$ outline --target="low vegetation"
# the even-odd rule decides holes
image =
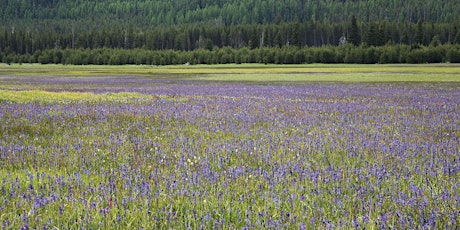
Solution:
[[[406,71],[435,76],[425,82],[403,83],[388,82],[354,83],[300,81],[293,84],[275,82],[288,77],[286,72],[278,76],[271,74],[277,81],[248,84],[245,80],[228,82],[225,73],[236,77],[235,71],[254,79],[264,65],[236,70],[237,66],[187,67],[193,74],[180,74],[182,67],[144,67],[134,66],[110,68],[90,66],[87,70],[71,66],[14,65],[0,70],[8,71],[15,67],[19,74],[0,74],[0,203],[0,223],[4,229],[142,228],[146,229],[273,228],[317,229],[382,228],[415,229],[420,228],[453,229],[460,225],[459,200],[460,161],[459,154],[460,118],[458,68],[450,66],[388,66],[388,75],[411,79],[416,75],[400,73]],[[311,72],[336,69],[334,76],[351,74],[357,82],[361,77],[374,78],[365,66],[320,66],[289,68],[270,66],[274,71]],[[436,78],[451,74],[453,81],[444,84]],[[80,71],[87,74],[100,70],[100,76],[74,75]],[[118,72],[122,75],[105,75],[103,71]],[[129,75],[130,71],[139,71],[145,74]],[[214,78],[211,82],[200,78]],[[349,73],[361,68],[359,73]]]

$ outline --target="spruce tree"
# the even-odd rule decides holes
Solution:
[[[359,29],[357,25],[357,23],[355,15],[353,15],[351,19],[351,23],[348,40],[354,45],[358,47],[361,41],[360,38]]]
[[[366,44],[370,46],[374,46],[378,45],[378,42],[379,38],[377,32],[378,32],[375,24],[371,22],[367,31],[365,40]]]
[[[424,36],[423,25],[421,20],[419,20],[417,24],[416,32],[415,37],[415,42],[420,45],[424,44]]]

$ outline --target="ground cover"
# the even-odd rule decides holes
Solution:
[[[25,73],[0,75],[0,223],[3,228],[173,228],[177,229],[224,228],[289,228],[310,229],[365,228],[436,228],[453,229],[460,224],[460,145],[460,90],[455,68],[449,67],[444,70],[428,65],[425,75],[447,74],[456,76],[453,81],[414,82],[410,84],[390,82],[361,82],[355,83],[298,81],[294,84],[278,84],[279,80],[289,76],[286,72],[270,83],[238,81],[200,80],[224,75],[207,66],[214,72],[204,76],[196,73],[191,76],[175,73],[128,75],[131,70],[117,74],[93,76],[81,77],[60,69],[56,75],[36,75],[36,70]],[[75,68],[57,66],[49,68]]]
[[[138,65],[109,66],[91,65],[80,66],[68,65],[13,64],[13,65],[0,64],[0,74],[27,75],[42,75],[46,76],[55,75],[91,76],[100,75],[135,75],[159,77],[163,75],[193,75],[197,74],[201,75],[210,74],[263,74],[300,74],[321,73],[325,75],[330,74],[371,73],[375,74],[380,73],[391,74],[389,73],[404,74],[437,74],[458,75],[450,80],[454,81],[458,81],[459,70],[460,64],[431,64],[421,65],[399,64],[382,64],[370,65],[348,64],[313,64],[291,65],[274,65],[252,64],[201,65],[194,65],[160,66]],[[405,80],[411,80],[410,77]]]

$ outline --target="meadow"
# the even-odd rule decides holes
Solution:
[[[437,65],[296,65],[290,66],[256,65],[178,66],[122,66],[0,65],[0,223],[2,229],[324,229],[456,229],[460,224],[460,69],[458,65],[441,64]]]

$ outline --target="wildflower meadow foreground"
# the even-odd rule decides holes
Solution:
[[[1,78],[4,86],[0,93],[0,222],[2,229],[259,229],[387,229],[457,229],[460,225],[460,89],[458,84],[441,83],[331,83],[259,84],[253,83],[155,79],[144,77],[75,77],[18,76]]]

